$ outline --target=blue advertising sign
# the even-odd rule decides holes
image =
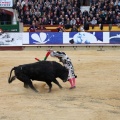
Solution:
[[[110,32],[109,39],[110,42],[108,43],[113,44],[120,44],[120,32]]]
[[[69,44],[67,45],[76,44],[100,44],[104,43],[111,44],[120,44],[120,32],[31,32],[26,34],[28,34],[28,38],[27,37],[27,35],[23,35],[26,36],[26,38],[23,42],[24,45],[24,43],[27,44],[51,44],[49,45],[56,44]]]
[[[34,32],[32,33],[33,32],[29,33],[29,44],[63,44],[63,33],[61,32]]]
[[[95,43],[103,43],[103,32],[70,32],[66,33],[67,32],[63,33],[63,43],[78,44],[82,44],[82,43],[86,44]]]

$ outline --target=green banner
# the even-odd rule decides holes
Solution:
[[[12,24],[6,25],[8,24],[4,25],[0,25],[0,29],[1,29],[5,32],[19,32],[19,22],[16,23],[18,24]]]

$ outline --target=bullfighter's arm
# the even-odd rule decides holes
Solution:
[[[63,58],[66,54],[63,52],[58,51],[54,51],[49,54],[53,57]]]
[[[44,58],[44,62],[48,57],[50,55],[52,57],[62,58],[66,56],[67,55],[63,52],[58,51],[54,51],[50,49],[50,51],[49,49],[45,57]]]

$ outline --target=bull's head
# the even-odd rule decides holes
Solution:
[[[68,79],[68,71],[64,66],[63,69],[60,75],[60,78],[64,81],[62,82],[66,82]]]

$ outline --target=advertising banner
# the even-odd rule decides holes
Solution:
[[[96,44],[100,43],[98,44],[104,44],[102,43],[107,44],[120,44],[120,32],[76,32],[78,33],[74,32],[69,32],[67,33],[63,33],[63,44],[66,44],[64,43],[69,44],[67,43],[74,44]]]
[[[109,32],[109,43],[112,44],[120,44],[120,32]]]
[[[74,45],[85,44],[120,44],[120,32],[25,32],[21,33],[15,32],[8,32],[10,33],[4,32],[6,33],[0,33],[0,46],[14,46],[31,45],[69,45],[76,44]]]
[[[13,0],[0,0],[0,7],[5,7],[3,8],[9,7],[13,7]]]
[[[0,46],[22,46],[23,42],[22,44],[23,40],[23,34],[21,33],[0,33]]]
[[[83,44],[98,43],[110,43],[108,41],[104,41],[103,36],[103,32],[67,32],[63,33],[63,44]]]
[[[96,44],[100,43],[100,44],[104,43],[109,44],[120,44],[120,32],[32,32],[34,33],[29,33],[29,43],[27,44],[69,44],[67,45],[72,44]]]
[[[63,33],[61,32],[34,32],[36,33],[32,32],[30,33],[29,34],[29,44],[63,44]]]

